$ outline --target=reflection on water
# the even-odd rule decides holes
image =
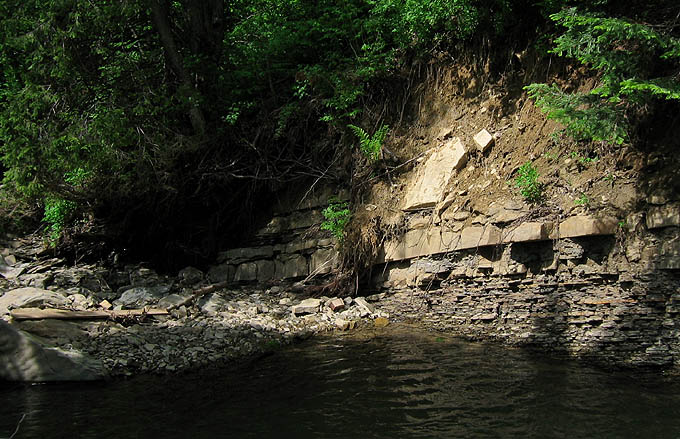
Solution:
[[[428,334],[389,330],[371,340],[337,339],[316,340],[282,351],[235,370],[221,371],[170,378],[148,377],[104,383],[23,386],[0,383],[0,395],[0,439],[10,436],[23,412],[27,415],[16,438],[244,438],[248,437],[349,438],[525,437],[546,438],[680,437],[680,386],[655,374],[609,373],[570,362],[547,360],[521,350],[438,337]]]

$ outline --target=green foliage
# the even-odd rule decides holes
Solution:
[[[536,105],[544,111],[549,117],[565,125],[566,133],[577,140],[588,140],[603,141],[616,144],[622,144],[628,137],[628,125],[622,112],[613,104],[603,101],[597,96],[590,94],[567,93],[562,91],[555,85],[550,86],[546,84],[532,84],[526,87],[530,98],[534,100]]]
[[[370,137],[367,132],[359,127],[351,124],[347,126],[349,127],[359,139],[360,143],[360,149],[364,156],[371,161],[375,161],[379,159],[381,154],[383,143],[389,131],[389,126],[383,125]]]
[[[575,205],[586,206],[590,203],[590,200],[585,193],[582,193],[574,202]]]
[[[537,170],[529,160],[518,169],[515,179],[515,187],[519,189],[521,194],[526,201],[533,203],[540,201],[543,194],[543,185],[538,181],[539,175]]]
[[[593,157],[584,156],[579,153],[575,151],[572,151],[570,155],[572,159],[576,160],[577,163],[583,167],[585,167],[590,164],[595,162],[599,159],[598,158],[597,156]]]
[[[680,82],[675,74],[680,63],[680,40],[647,24],[638,23],[622,18],[613,18],[569,8],[551,15],[551,19],[564,28],[564,33],[554,40],[554,48],[550,51],[560,56],[572,58],[598,72],[600,82],[598,87],[588,93],[565,93],[555,85],[535,84],[526,87],[530,96],[549,117],[564,124],[568,133],[578,140],[592,140],[620,144],[629,140],[631,122],[627,116],[635,110],[651,103],[656,99],[680,100]]]
[[[56,198],[49,198],[45,201],[43,221],[48,224],[48,237],[51,245],[55,245],[57,241],[61,238],[64,229],[77,207],[75,203],[67,200]]]
[[[329,205],[322,212],[325,219],[321,225],[321,229],[330,231],[337,240],[342,243],[344,236],[344,231],[351,218],[351,213],[348,207],[348,203],[337,198],[335,196],[329,200]]]

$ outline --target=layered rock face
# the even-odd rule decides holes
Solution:
[[[209,269],[208,276],[212,282],[230,281],[241,283],[262,283],[276,281],[296,280],[330,273],[338,264],[338,256],[334,240],[324,234],[317,233],[323,220],[322,209],[327,206],[330,198],[339,195],[328,188],[299,200],[282,202],[277,208],[273,217],[255,233],[247,247],[232,249],[219,254],[218,263]],[[346,194],[340,193],[340,198],[347,198]]]
[[[628,365],[680,367],[680,322],[678,318],[680,295],[680,206],[671,200],[650,197],[641,209],[628,210],[616,217],[597,209],[574,208],[571,212],[525,203],[519,198],[501,194],[487,206],[471,208],[464,192],[447,182],[435,200],[427,192],[420,203],[413,194],[404,209],[406,227],[402,234],[384,244],[373,281],[375,287],[391,293],[381,305],[393,318],[414,321],[427,326],[474,338],[495,339],[514,344],[531,345],[601,362]],[[429,159],[406,190],[409,195],[427,179],[427,172],[442,173],[427,167]],[[412,205],[423,206],[425,201],[431,208],[409,213],[407,208]],[[488,148],[481,135],[474,139],[480,150]],[[448,178],[455,179],[455,171]]]
[[[393,320],[406,320],[473,338],[495,339],[514,344],[531,345],[609,364],[680,367],[680,322],[678,318],[680,295],[680,204],[671,197],[611,193],[611,199],[626,199],[626,207],[603,209],[575,205],[570,209],[551,207],[550,203],[529,204],[510,190],[488,194],[489,204],[471,203],[469,191],[460,187],[462,175],[483,162],[483,155],[494,151],[494,136],[484,129],[468,140],[441,136],[439,146],[428,151],[415,168],[391,208],[402,212],[404,226],[400,232],[382,243],[370,287],[388,294],[380,304]],[[223,254],[223,264],[212,269],[226,274],[236,282],[261,282],[305,278],[311,274],[326,274],[337,265],[338,255],[332,241],[323,237],[308,238],[323,220],[320,211],[328,197],[319,196],[303,206],[279,212],[256,236],[251,247],[231,250]],[[630,199],[642,199],[634,209]],[[370,205],[352,207],[369,210]]]

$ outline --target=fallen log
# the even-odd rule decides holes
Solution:
[[[123,310],[101,311],[78,311],[54,309],[24,308],[10,311],[10,316],[16,320],[31,320],[50,319],[73,320],[90,320],[116,318],[134,317],[145,316],[167,315],[170,313],[165,309],[141,309]]]

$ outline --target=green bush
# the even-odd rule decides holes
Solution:
[[[344,231],[351,218],[351,213],[348,207],[348,203],[337,198],[335,196],[329,200],[329,205],[322,212],[325,219],[321,225],[321,229],[330,231],[335,238],[336,238],[341,244],[344,238]]]
[[[528,161],[520,167],[515,178],[515,187],[519,189],[521,194],[526,201],[534,203],[541,200],[543,193],[543,185],[538,181],[539,175],[537,170],[530,161]]]
[[[75,211],[77,206],[74,202],[56,198],[49,198],[45,201],[43,221],[48,224],[48,238],[51,245],[55,245],[62,235],[63,231],[71,217]]]
[[[526,87],[530,96],[547,115],[565,125],[567,133],[579,140],[592,140],[620,144],[629,140],[631,129],[637,118],[630,116],[658,100],[680,100],[680,81],[677,76],[677,70],[680,66],[680,39],[673,37],[669,27],[656,27],[622,18],[614,18],[567,8],[549,17],[566,30],[554,40],[554,47],[550,52],[573,59],[594,70],[599,79],[599,86],[587,93],[567,93],[560,90],[556,85],[532,84]]]

